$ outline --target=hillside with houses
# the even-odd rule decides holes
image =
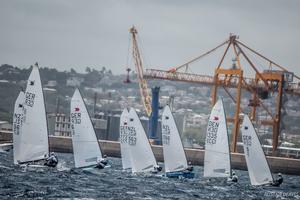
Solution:
[[[124,107],[133,107],[143,116],[147,118],[142,104],[135,73],[130,74],[131,83],[125,84],[126,75],[115,75],[109,70],[104,67],[92,68],[94,67],[86,67],[85,73],[79,73],[71,68],[70,71],[59,71],[53,68],[41,67],[40,71],[46,103],[46,110],[48,115],[60,113],[67,117],[69,116],[70,99],[76,87],[80,88],[91,115],[93,116],[115,114],[119,114]],[[168,81],[148,80],[149,87],[160,86],[160,103],[161,107],[170,103],[174,113],[177,118],[180,129],[186,139],[192,143],[203,145],[205,136],[207,122],[211,107],[210,98],[211,88],[203,85],[187,83],[181,83]],[[0,120],[11,122],[13,109],[15,100],[20,90],[24,90],[31,68],[20,68],[6,64],[0,66]],[[289,141],[299,138],[300,128],[298,121],[300,117],[300,112],[296,109],[300,107],[300,100],[296,97],[291,96],[285,103],[283,114],[282,132],[281,137]],[[232,116],[235,108],[234,104],[224,91],[220,90],[220,96],[223,96],[227,115]],[[270,127],[257,126],[262,139],[267,143],[271,142]],[[249,94],[244,92],[242,100],[244,111],[249,111],[248,102]],[[267,115],[261,112],[256,116],[260,119],[264,119]],[[266,100],[264,103],[271,106],[273,102]]]

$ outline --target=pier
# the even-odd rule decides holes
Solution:
[[[267,156],[268,162],[273,173],[281,173],[293,175],[300,175],[300,159],[294,159],[290,158],[278,157]],[[55,152],[68,153],[73,153],[72,145],[72,141],[70,137],[54,136],[49,137],[50,146],[50,150]],[[99,140],[99,143],[104,154],[111,157],[121,157],[120,147],[120,143],[115,141]],[[205,150],[185,148],[185,152],[189,161],[194,165],[198,165],[203,166],[204,154]],[[231,153],[232,169],[247,170],[246,162],[243,154],[239,153]],[[162,146],[158,145],[152,145],[152,149],[156,158],[158,162],[163,162],[163,151]],[[0,134],[0,143],[12,142],[12,132],[6,131],[2,131]]]

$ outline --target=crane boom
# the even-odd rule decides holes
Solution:
[[[241,105],[242,89],[246,89],[252,94],[248,104],[251,109],[250,115],[252,121],[255,121],[262,125],[272,126],[273,135],[272,136],[273,151],[275,154],[278,144],[279,135],[282,129],[282,120],[281,111],[284,106],[283,94],[300,95],[300,82],[295,83],[293,80],[294,77],[300,80],[300,76],[298,76],[284,67],[267,58],[238,40],[237,36],[231,33],[229,39],[218,46],[191,60],[179,66],[166,71],[154,69],[147,69],[144,75],[144,78],[149,79],[162,79],[174,81],[179,81],[197,83],[212,85],[212,94],[211,92],[212,105],[214,105],[216,101],[218,93],[217,92],[219,87],[223,87],[235,104],[235,111],[234,118],[230,119],[226,119],[234,124],[232,131],[232,148],[235,153],[237,150],[237,142],[240,122],[239,115],[242,110]],[[212,53],[224,45],[227,44],[227,46],[218,65],[215,69],[214,76],[201,75],[197,74],[187,73],[190,64]],[[259,70],[247,54],[251,53],[269,63],[269,69]],[[241,57],[246,62],[242,65],[249,66],[256,76],[251,78],[246,78],[240,61]],[[228,58],[230,46],[231,48],[232,46],[234,58],[232,67],[223,67],[225,58]],[[257,112],[259,105],[268,115],[265,120],[260,119]],[[265,106],[263,99],[272,98],[275,103],[270,106]],[[228,89],[225,88],[234,88],[236,95],[232,95]],[[180,72],[179,70],[183,70],[185,66],[185,72]],[[272,96],[268,95],[272,92]],[[278,69],[273,69],[274,66]],[[246,48],[248,52],[246,53]]]
[[[164,70],[154,69],[146,69],[144,76],[145,79],[160,79],[172,81],[176,81],[187,82],[203,84],[210,85],[214,85],[214,76],[196,74],[181,72],[172,72]],[[256,83],[255,80],[256,79],[243,77],[242,88],[243,88],[247,90],[253,89],[251,90],[256,90],[260,88],[264,88],[264,86],[263,82]],[[300,85],[297,83],[289,83],[286,87],[286,93],[296,95],[300,95]],[[222,85],[231,88],[235,88],[237,87],[237,83],[235,79],[232,79],[228,81],[225,79],[223,80],[219,80],[219,85]]]
[[[137,42],[137,38],[136,37],[137,31],[135,27],[133,26],[130,30],[130,32],[132,36],[132,54],[136,69],[139,83],[140,92],[142,99],[143,104],[146,112],[148,116],[150,116],[152,111],[151,104],[151,98],[148,91],[148,88],[146,80],[144,79],[143,70],[144,72],[143,65],[140,53]]]

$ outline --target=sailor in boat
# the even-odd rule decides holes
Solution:
[[[151,172],[153,173],[157,173],[161,171],[162,171],[162,167],[158,165],[154,166],[154,171]]]
[[[188,164],[187,168],[182,171],[184,173],[191,173],[193,170],[194,169],[192,165],[191,166],[191,162],[188,162]]]
[[[271,183],[272,186],[280,186],[283,182],[283,178],[281,173],[278,173],[277,178],[274,182]]]
[[[188,167],[184,170],[187,172],[192,172],[194,168],[193,167],[191,162],[188,162]]]
[[[96,164],[95,168],[101,169],[105,168],[105,167],[108,163],[106,154],[105,156],[104,154],[103,158],[97,160],[97,164]]]
[[[238,182],[238,176],[234,173],[236,172],[232,172],[232,176],[228,179],[232,182]]]
[[[52,167],[56,167],[56,166],[58,162],[57,156],[56,156],[54,152],[51,152],[48,158],[45,159],[45,161],[44,165],[47,166]]]
[[[193,166],[189,166],[182,172],[192,172],[193,170]]]

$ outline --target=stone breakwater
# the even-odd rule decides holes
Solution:
[[[300,159],[295,159],[279,157],[275,157],[267,156],[267,159],[270,166],[272,172],[275,173],[280,172],[286,174],[296,175],[300,175]],[[73,149],[72,148],[72,141],[70,137],[54,136],[50,136],[50,150],[52,151],[66,153],[72,153]],[[113,157],[121,157],[120,148],[120,143],[115,141],[99,140],[100,145],[103,152],[105,155]],[[204,155],[204,150],[184,148],[188,159],[193,165],[203,165]],[[231,153],[231,160],[233,169],[247,170],[245,159],[243,154],[239,153]],[[159,162],[163,162],[163,153],[162,146],[156,145],[152,145],[153,152],[156,158]],[[0,142],[5,142],[12,141],[12,133],[7,131],[5,132],[0,132]]]

